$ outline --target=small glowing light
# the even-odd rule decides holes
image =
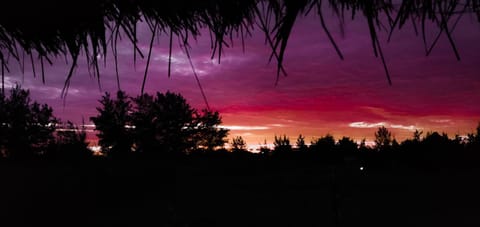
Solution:
[[[364,167],[362,165],[360,168],[360,171],[363,171],[364,169]]]

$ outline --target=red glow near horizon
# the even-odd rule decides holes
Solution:
[[[271,143],[275,135],[288,135],[293,143],[299,134],[303,134],[308,142],[329,133],[336,137],[347,136],[360,140],[364,138],[371,140],[378,125],[384,125],[392,130],[398,141],[412,136],[412,130],[436,131],[462,135],[472,132],[480,120],[480,73],[480,46],[478,42],[480,31],[473,22],[466,20],[457,27],[454,37],[463,60],[456,61],[448,41],[443,36],[429,58],[424,56],[421,38],[416,38],[411,28],[406,27],[394,35],[391,43],[382,42],[387,61],[392,75],[393,85],[388,85],[380,60],[374,57],[366,24],[360,20],[345,24],[346,37],[342,38],[334,22],[330,26],[345,57],[344,61],[340,60],[314,17],[301,18],[295,26],[287,48],[285,65],[289,76],[281,78],[275,87],[275,64],[266,64],[271,50],[263,43],[263,35],[258,31],[254,32],[253,37],[246,40],[245,53],[243,53],[240,40],[234,40],[234,46],[225,50],[219,65],[216,60],[211,60],[210,43],[207,36],[203,36],[196,42],[192,42],[192,59],[211,106],[220,112],[225,126],[233,126],[229,137],[243,136],[250,145],[257,145],[264,142]],[[107,67],[101,70],[102,92],[98,89],[95,78],[89,78],[84,62],[79,66],[71,84],[70,91],[65,102],[59,97],[68,68],[61,59],[57,59],[53,66],[46,68],[46,85],[42,84],[40,78],[33,79],[27,74],[23,83],[21,71],[13,67],[6,79],[6,87],[19,83],[32,91],[32,98],[53,106],[56,115],[65,120],[71,120],[78,124],[96,114],[97,101],[105,91],[113,92],[117,89],[113,60],[108,58]],[[146,89],[149,93],[171,91],[181,93],[197,109],[205,106],[185,56],[179,48],[174,49],[172,78],[167,78],[168,44],[166,35],[154,48]],[[120,43],[118,48],[121,88],[133,96],[139,94],[145,62],[140,60],[133,68],[133,53],[130,43]]]

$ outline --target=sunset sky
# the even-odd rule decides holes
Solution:
[[[478,24],[473,17],[465,16],[455,30],[454,37],[462,59],[457,61],[447,39],[443,35],[430,57],[425,57],[422,37],[416,37],[410,25],[395,33],[390,43],[386,44],[386,35],[382,33],[382,45],[391,74],[393,85],[389,86],[380,60],[374,57],[367,25],[361,18],[345,23],[345,37],[342,37],[338,23],[333,17],[328,24],[346,59],[340,60],[321,28],[318,18],[311,16],[298,20],[290,38],[284,62],[289,77],[282,77],[275,87],[276,68],[274,62],[267,64],[271,51],[264,43],[264,36],[259,29],[254,29],[252,37],[245,39],[245,52],[243,52],[240,39],[233,39],[233,47],[225,49],[219,65],[217,59],[212,60],[208,33],[191,42],[191,56],[211,107],[221,113],[225,126],[231,129],[230,137],[241,136],[251,145],[258,145],[266,139],[267,143],[272,143],[274,135],[288,134],[293,142],[301,132],[308,142],[329,133],[336,137],[349,136],[356,140],[372,140],[375,131],[381,124],[392,130],[394,136],[399,140],[410,138],[414,129],[445,132],[452,136],[456,134],[464,135],[474,130],[480,120],[480,32]],[[109,55],[106,67],[101,66],[101,91],[95,78],[90,78],[83,61],[77,69],[66,100],[61,100],[60,93],[69,69],[62,56],[55,60],[54,65],[46,67],[46,84],[42,85],[41,78],[33,78],[32,71],[27,64],[25,75],[12,63],[6,79],[6,88],[17,83],[31,90],[33,99],[53,106],[56,116],[80,124],[83,117],[89,125],[88,119],[96,114],[97,101],[105,91],[115,92],[117,88],[113,58]],[[196,108],[206,108],[186,56],[177,44],[173,52],[172,77],[167,78],[168,46],[168,36],[163,35],[154,46],[146,89],[148,93],[172,91],[180,93]],[[118,45],[121,88],[134,96],[140,93],[145,61],[138,61],[134,69],[132,45],[126,41]],[[143,24],[139,36],[144,54],[148,52],[148,41],[151,35]],[[437,31],[436,27],[429,27],[430,43]]]

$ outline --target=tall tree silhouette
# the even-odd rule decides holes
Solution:
[[[192,136],[194,132],[194,126],[193,119],[195,111],[180,94],[168,92],[164,94],[158,92],[155,97],[148,94],[142,95],[134,99],[135,105],[133,116],[133,123],[135,126],[135,142],[138,150],[146,153],[157,152],[182,152],[187,150],[194,146]]]
[[[211,151],[219,147],[223,147],[228,141],[226,138],[228,134],[229,130],[224,128],[219,127],[222,122],[220,115],[216,110],[215,112],[205,109],[195,115],[194,124],[196,133],[194,137],[195,143],[197,148],[202,148]]]
[[[385,127],[383,126],[378,128],[377,132],[375,132],[375,139],[376,149],[379,150],[384,150],[391,146],[393,141],[392,139],[392,135],[391,132]]]
[[[31,102],[29,91],[21,89],[18,85],[10,91],[10,97],[0,96],[0,145],[0,149],[5,156],[20,158],[28,158],[46,152],[49,145],[54,142],[54,138],[53,134],[58,120],[54,117],[52,108],[45,104],[42,105],[36,102]]]
[[[133,142],[132,125],[130,114],[132,106],[128,96],[122,91],[118,91],[115,99],[112,99],[109,93],[105,94],[100,101],[101,107],[97,107],[98,116],[89,118],[95,123],[95,130],[100,131],[97,135],[99,139],[99,144],[104,152],[109,155],[123,156],[131,152]]]
[[[134,133],[135,141],[135,150],[142,152],[146,152],[151,151],[156,149],[155,136],[155,126],[153,120],[156,114],[153,109],[154,105],[154,97],[148,94],[144,94],[139,96],[134,99],[134,110],[132,114],[132,124],[135,125]]]

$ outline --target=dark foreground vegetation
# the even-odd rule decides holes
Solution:
[[[229,151],[222,147],[228,130],[220,129],[221,119],[217,112],[198,111],[190,107],[180,95],[170,93],[153,96],[146,95],[132,99],[120,91],[114,99],[107,94],[101,100],[98,115],[92,118],[96,125],[104,155],[96,156],[88,149],[85,140],[85,130],[55,118],[50,107],[29,101],[28,92],[17,88],[12,90],[9,97],[1,97],[0,146],[2,153],[0,160],[0,226],[372,226],[478,226],[480,187],[477,181],[480,176],[480,126],[465,138],[458,136],[452,138],[436,132],[414,132],[412,138],[398,143],[386,128],[380,127],[375,134],[376,145],[372,147],[357,143],[346,137],[336,140],[328,134],[307,144],[303,135],[298,137],[294,147],[287,136],[276,137],[273,151],[264,146],[257,155],[246,151],[246,142],[240,137],[233,138]],[[63,124],[60,131],[57,124]]]
[[[289,159],[263,158],[257,155],[240,156],[218,155],[185,156],[174,158],[117,160],[102,158],[79,161],[0,161],[1,192],[0,213],[0,223],[4,226],[369,226],[479,226],[478,205],[480,201],[478,178],[480,171],[475,165],[456,167],[442,164],[435,167],[414,168],[397,161],[382,159],[378,156],[362,160],[364,169],[360,171],[360,166],[344,162],[327,164],[320,159]]]
[[[338,24],[342,30],[345,23],[357,18],[366,22],[365,28],[370,36],[374,55],[381,58],[389,84],[391,81],[382,46],[381,33],[387,33],[389,42],[393,34],[411,24],[415,31],[411,35],[421,37],[426,55],[430,55],[440,37],[447,38],[457,59],[460,60],[460,54],[454,38],[455,28],[465,20],[474,18],[480,21],[480,0],[443,0],[431,1],[405,0],[401,1],[383,0],[370,1],[320,0],[212,0],[206,1],[188,0],[176,1],[106,0],[84,1],[73,3],[55,0],[34,1],[26,0],[16,0],[3,5],[0,9],[0,66],[2,70],[2,91],[4,83],[4,72],[8,73],[10,68],[19,63],[22,69],[31,60],[34,76],[35,73],[34,59],[38,59],[42,78],[45,82],[44,65],[53,64],[52,59],[64,55],[70,67],[63,91],[67,90],[80,58],[84,57],[93,76],[100,77],[100,65],[104,59],[98,57],[113,56],[118,80],[117,44],[121,39],[131,43],[133,47],[133,59],[147,59],[143,83],[145,84],[155,37],[163,36],[170,37],[168,72],[170,76],[172,49],[176,43],[188,54],[188,48],[202,33],[210,35],[212,57],[218,56],[219,63],[226,49],[234,45],[233,37],[240,37],[242,41],[253,34],[256,28],[264,34],[266,45],[272,50],[270,59],[277,62],[277,79],[281,73],[287,75],[283,63],[289,39],[298,18],[309,15],[315,15],[318,19],[318,28],[312,28],[313,31],[320,31],[324,33],[341,59],[345,58],[341,49],[337,44],[335,36],[331,34],[328,18],[334,18],[333,24]],[[151,35],[151,40],[148,51],[141,51],[139,40],[139,34]],[[147,33],[139,32],[142,23],[148,25]]]

